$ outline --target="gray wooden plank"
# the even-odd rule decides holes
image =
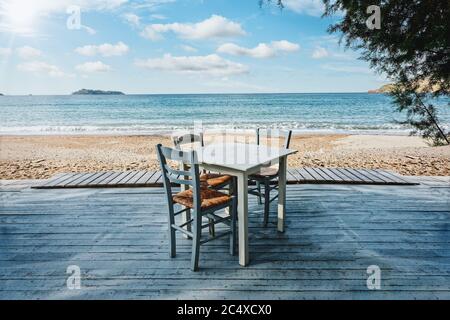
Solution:
[[[126,185],[130,183],[128,182],[136,176],[136,175],[140,173],[140,171],[131,171],[125,178],[120,181],[121,186],[122,185]]]
[[[131,172],[132,171],[126,171],[118,174],[114,179],[111,180],[106,184],[111,185],[115,185],[120,184],[121,181],[128,176]]]
[[[72,179],[67,182],[65,182],[62,184],[64,187],[77,186],[81,183],[95,174],[96,173],[81,173],[77,175],[76,174],[76,179]]]
[[[152,175],[152,177],[148,180],[147,184],[154,184],[159,183],[157,182],[161,180],[162,183],[161,177],[162,175],[160,171],[156,171],[154,175]]]
[[[129,182],[126,183],[131,184],[137,184],[137,181],[147,173],[147,171],[143,170],[142,171],[138,171],[138,172],[134,177],[127,181]]]
[[[293,168],[292,170],[296,172],[297,173],[297,177],[299,181],[299,182],[303,182],[304,183],[307,179],[304,174],[304,173],[301,172],[301,168]]]
[[[313,170],[320,176],[322,177],[323,181],[327,181],[328,182],[333,183],[336,181],[333,178],[320,168],[310,168]]]
[[[358,172],[355,170],[351,168],[341,168],[343,169],[339,169],[339,171],[345,174],[353,182],[372,182],[372,180],[367,178],[366,176],[362,175]]]
[[[327,168],[320,168],[320,170],[327,174],[330,177],[335,181],[337,182],[341,182],[345,180],[339,176],[334,170]]]
[[[293,173],[291,169],[287,169],[286,171],[287,179],[287,183],[297,183],[298,181],[298,180],[294,174]]]
[[[407,179],[396,174],[394,174],[386,170],[382,170],[380,169],[376,171],[380,172],[379,173],[387,178],[391,179],[396,182],[401,184],[402,183],[412,183]]]
[[[137,184],[147,184],[147,183],[150,179],[155,173],[157,171],[147,171],[146,174],[143,175],[137,182]]]
[[[314,178],[314,180],[319,181],[317,182],[324,181],[324,178],[316,172],[311,168],[304,168],[306,172],[307,171],[308,172],[310,176]]]
[[[383,184],[387,182],[387,179],[382,179],[384,178],[375,172],[376,171],[365,169],[354,169],[363,175],[369,178],[374,182]]]
[[[79,183],[78,186],[82,187],[83,186],[87,186],[91,184],[94,180],[104,175],[106,173],[104,172],[97,172],[87,179]]]
[[[41,187],[46,186],[52,186],[59,183],[61,180],[65,180],[66,179],[72,175],[74,174],[72,173],[61,173],[63,174],[58,174],[50,178],[49,180],[44,183],[43,183],[40,185]]]
[[[103,180],[97,183],[98,186],[107,186],[109,183],[110,182],[117,177],[123,173],[121,172],[113,172],[113,173]]]
[[[100,184],[104,181],[109,177],[115,173],[111,171],[110,172],[106,172],[102,175],[98,177],[90,183],[90,185],[95,186]]]
[[[351,183],[354,181],[346,175],[344,170],[340,170],[339,168],[333,168],[331,169],[336,176],[340,177],[342,182],[345,183]]]
[[[401,184],[405,182],[398,180],[400,179],[396,179],[392,176],[388,176],[390,175],[383,174],[383,170],[376,169],[371,171],[379,177],[385,181],[386,183],[391,184]]]
[[[43,185],[37,187],[52,187],[62,183],[66,181],[76,175],[76,173],[66,173],[65,175],[59,176],[55,179],[51,179],[50,181],[43,184]]]
[[[306,168],[299,168],[298,170],[299,174],[301,174],[305,179],[305,181],[311,182],[315,182],[316,180],[309,172],[304,169]]]
[[[53,187],[64,187],[65,184],[69,183],[78,179],[82,176],[86,174],[87,173],[71,173],[70,177],[69,177],[63,181],[61,181],[57,184],[53,185]]]
[[[289,170],[292,176],[293,175],[297,181],[297,182],[301,182],[300,183],[304,181],[304,177],[298,172],[296,168],[290,168]]]

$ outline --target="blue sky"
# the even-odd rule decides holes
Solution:
[[[358,54],[350,50],[345,51],[337,44],[338,36],[328,34],[326,30],[333,18],[321,19],[322,6],[320,0],[285,0],[286,7],[282,11],[273,5],[259,7],[258,0],[143,0],[137,1],[113,0],[0,0],[0,92],[7,94],[65,94],[83,88],[123,91],[127,93],[220,93],[260,92],[363,92],[386,83],[383,77],[372,72],[366,62],[357,59]],[[81,13],[78,25],[77,7]]]

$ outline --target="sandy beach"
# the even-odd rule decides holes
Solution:
[[[103,170],[150,170],[158,168],[155,150],[156,143],[171,145],[170,137],[157,135],[142,135],[138,136],[0,136],[0,179],[41,179],[48,178],[57,173],[68,172],[91,172]],[[292,138],[291,147],[299,151],[296,155],[289,157],[289,166],[294,167],[310,166],[321,167],[381,168],[393,170],[404,175],[450,175],[450,147],[430,147],[421,137],[370,135],[297,135]],[[206,143],[218,137],[205,135]],[[236,139],[243,141],[244,137],[240,136]],[[246,138],[252,143],[252,138]]]

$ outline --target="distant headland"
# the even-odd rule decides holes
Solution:
[[[441,86],[437,85],[433,85],[430,89],[430,86],[428,80],[424,80],[420,82],[416,91],[418,93],[432,93],[439,90]],[[384,85],[377,89],[368,90],[368,93],[376,93],[374,94],[381,93],[388,93],[393,92],[396,87],[396,85],[391,83],[392,84],[388,84]]]
[[[72,95],[124,95],[124,93],[119,91],[106,91],[100,90],[86,89],[82,89],[72,93]]]
[[[374,94],[377,93],[389,93],[393,91],[394,87],[394,85],[392,84],[386,84],[377,89],[374,89],[368,90],[368,93]]]

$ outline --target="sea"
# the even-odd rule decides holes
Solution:
[[[166,134],[176,131],[202,126],[204,130],[208,130],[270,128],[288,128],[297,133],[333,133],[406,135],[412,130],[408,126],[398,123],[405,119],[405,113],[397,113],[390,96],[382,94],[354,93],[304,93],[284,94],[189,94],[113,95],[21,96],[0,96],[0,135],[48,135],[113,134],[117,135]],[[442,98],[432,101],[437,107],[443,127],[450,129],[450,115],[449,98]]]

